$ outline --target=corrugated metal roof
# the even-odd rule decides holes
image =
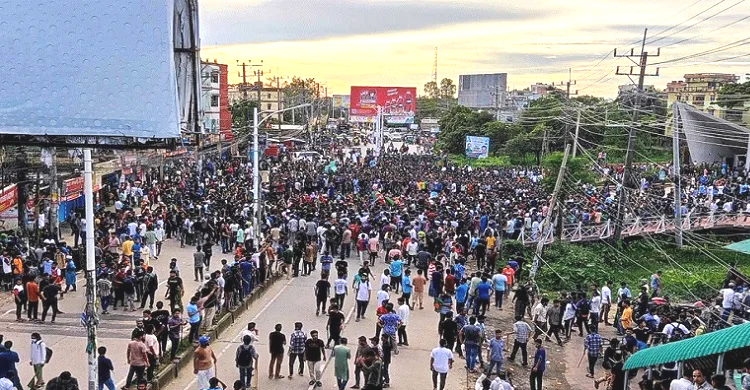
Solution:
[[[648,367],[673,362],[685,361],[711,355],[715,355],[750,346],[750,323],[746,323],[721,330],[709,333],[696,337],[653,347],[638,352],[631,356],[624,364],[624,369],[629,370]]]
[[[724,246],[724,248],[738,252],[744,253],[746,254],[750,254],[750,239],[749,239],[737,242]]]

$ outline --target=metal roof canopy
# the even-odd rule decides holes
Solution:
[[[666,363],[687,362],[692,369],[702,368],[709,368],[715,366],[717,362],[716,356],[725,353],[723,369],[733,369],[740,368],[750,349],[750,322],[687,339],[660,345],[639,351],[630,357],[624,364],[624,370],[631,370],[661,365]]]
[[[712,163],[721,162],[725,158],[740,155],[748,155],[748,148],[750,144],[750,129],[700,110],[686,103],[675,103],[679,114],[679,122],[690,152],[692,163]],[[747,169],[750,159],[747,159],[745,168]]]
[[[750,254],[750,239],[749,239],[737,242],[724,246],[724,248],[737,252],[748,254]]]

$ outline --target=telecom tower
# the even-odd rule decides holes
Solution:
[[[438,82],[437,69],[438,71],[438,49],[439,48],[435,47],[434,59],[432,71],[432,81],[437,84]]]

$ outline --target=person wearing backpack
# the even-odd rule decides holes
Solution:
[[[51,358],[52,354],[43,341],[39,333],[35,332],[31,334],[30,357],[30,364],[33,368],[34,374],[28,384],[28,387],[33,390],[44,385],[43,370],[44,365],[48,363]]]
[[[242,389],[246,389],[250,387],[253,369],[254,367],[254,361],[258,359],[258,354],[253,345],[252,344],[252,337],[246,334],[243,338],[243,344],[237,347],[235,360],[236,366],[239,370],[240,381],[242,384]]]

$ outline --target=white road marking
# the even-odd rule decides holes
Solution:
[[[295,279],[290,279],[273,298],[269,301],[267,303],[249,322],[254,322],[276,301],[286,289]],[[234,343],[238,341],[240,336],[245,329],[243,329],[219,352],[217,356],[217,360],[232,347],[234,346]],[[188,389],[193,387],[198,380],[194,377],[186,386],[184,389]],[[119,383],[117,387],[120,387]]]
[[[331,351],[331,355],[330,358],[326,359],[326,361],[321,371],[321,377],[322,379],[330,363],[333,359],[333,351]],[[356,304],[355,302],[355,306],[351,308],[351,309],[345,321],[345,324],[349,324],[354,313],[356,309]],[[316,390],[318,387],[315,385],[310,385],[308,389],[309,390]]]

